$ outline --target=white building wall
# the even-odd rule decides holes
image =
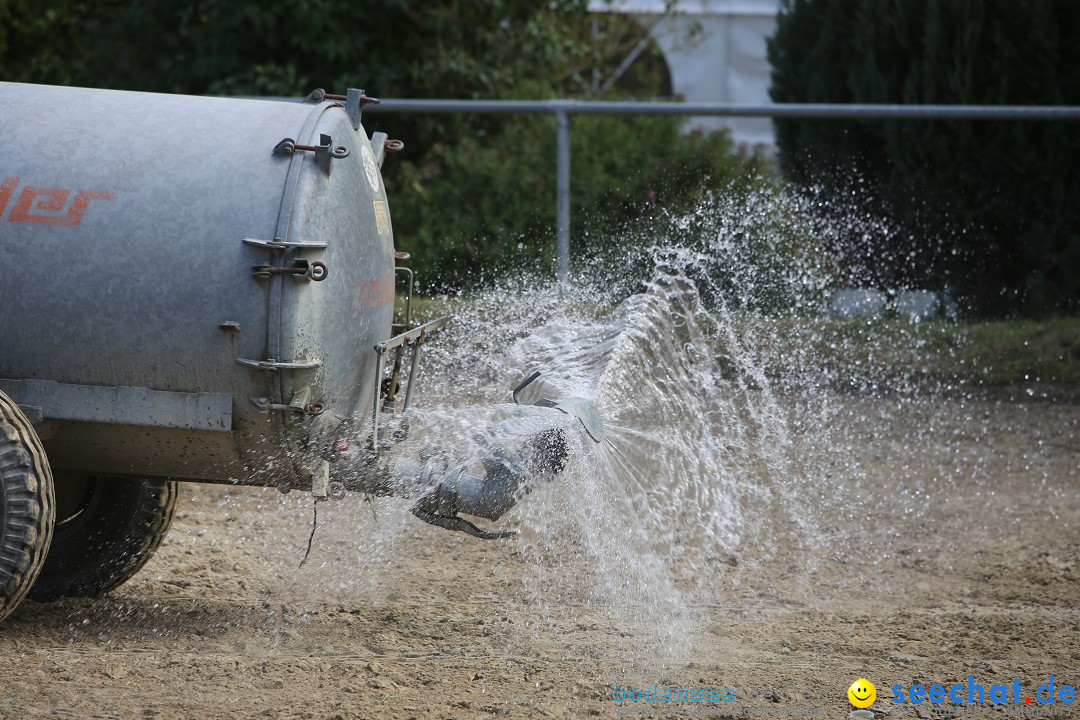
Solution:
[[[633,15],[647,27],[655,24],[651,33],[664,55],[671,72],[673,91],[689,102],[715,102],[739,104],[769,104],[770,67],[766,55],[766,39],[774,33],[779,0],[686,0],[677,4],[673,14],[662,18],[666,8],[663,0],[594,0],[589,7],[595,12],[618,12]],[[737,141],[741,143],[774,145],[774,136],[771,120],[742,118],[692,118],[689,127],[708,129],[729,128]],[[695,27],[701,29],[695,36],[691,33]]]

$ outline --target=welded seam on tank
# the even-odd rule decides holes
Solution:
[[[293,153],[279,211],[275,240],[288,241],[293,210],[296,201],[300,176],[307,152]],[[282,339],[282,327],[285,277],[276,273],[272,278],[268,312],[268,347],[273,358],[281,361]],[[301,143],[312,144],[314,135],[323,116],[329,108],[340,106],[332,102],[323,102],[308,115],[296,140]],[[278,372],[271,380],[277,403],[285,404],[285,385],[292,382],[292,377],[286,377],[287,373]],[[287,413],[277,413],[276,421],[280,426],[291,454],[296,450],[290,430]],[[294,463],[288,463],[294,474],[302,480],[303,470]],[[286,255],[291,251],[286,250],[279,258],[282,264],[288,261]]]
[[[282,196],[274,239],[287,242],[299,180],[306,153],[298,152],[292,154],[288,173]],[[268,312],[267,343],[269,356],[277,360],[284,360],[281,356],[281,327],[284,277],[276,274],[271,277],[271,286]],[[309,143],[323,114],[331,107],[336,105],[331,102],[324,102],[315,108],[307,117],[296,140],[301,143]],[[274,402],[283,403],[280,380],[276,383],[277,397]],[[283,265],[286,260],[284,252],[280,258]],[[271,264],[274,258],[271,252]]]

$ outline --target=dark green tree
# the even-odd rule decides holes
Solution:
[[[782,164],[789,177],[849,196],[853,192],[897,222],[901,230],[875,245],[866,274],[890,283],[952,286],[980,313],[1076,311],[1080,306],[1080,158],[1080,126],[1064,122],[923,121],[849,122],[786,120],[776,124]],[[988,105],[1080,105],[1080,5],[1070,0],[783,0],[776,32],[768,48],[773,71],[771,94],[776,102],[831,102]]]

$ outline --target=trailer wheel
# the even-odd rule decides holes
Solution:
[[[55,533],[43,568],[29,596],[34,600],[51,601],[66,597],[95,597],[110,591],[130,578],[147,562],[160,545],[172,521],[178,496],[178,482],[164,479],[131,479],[57,471],[55,478],[57,505]]]
[[[27,594],[42,568],[53,532],[54,514],[53,482],[45,452],[34,429],[15,403],[0,391],[0,620],[7,616]]]

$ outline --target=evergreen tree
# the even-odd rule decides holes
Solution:
[[[982,313],[1077,311],[1080,302],[1080,125],[1065,122],[911,121],[836,122],[789,120],[777,123],[782,165],[790,176],[802,182],[820,183],[848,196],[856,188],[904,229],[895,237],[910,238],[910,246],[877,249],[869,264],[902,259],[876,274],[895,284],[950,285]],[[778,102],[827,102],[992,105],[1080,105],[1080,4],[1072,0],[784,0],[768,53],[773,67],[772,98]]]

